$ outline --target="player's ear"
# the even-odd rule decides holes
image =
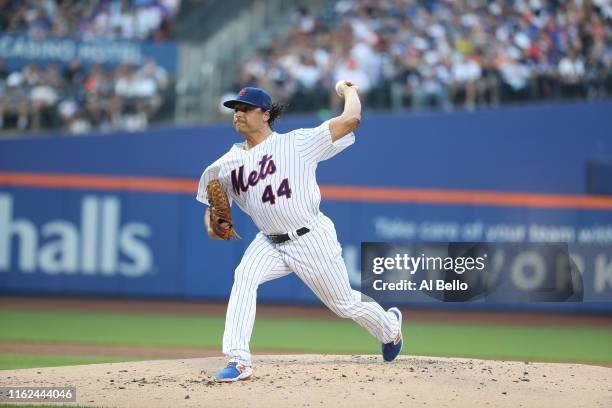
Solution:
[[[270,119],[270,115],[271,111],[269,110],[264,112],[263,113],[262,118],[264,122],[268,123],[269,119]]]

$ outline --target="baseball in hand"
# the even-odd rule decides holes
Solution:
[[[335,90],[339,97],[344,97],[343,85],[348,81],[344,80],[339,80],[335,85]]]

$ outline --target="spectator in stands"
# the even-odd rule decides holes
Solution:
[[[583,97],[586,95],[586,91],[584,82],[585,72],[585,67],[584,62],[581,57],[578,56],[574,50],[570,49],[565,57],[561,59],[558,65],[558,70],[561,83],[561,92],[564,97],[570,98]]]
[[[166,90],[169,84],[169,79],[167,71],[162,67],[157,64],[155,60],[151,58],[147,58],[143,66],[138,71],[136,75],[142,77],[149,78],[154,81],[155,85],[156,92],[158,93]]]
[[[452,79],[451,88],[453,96],[452,95],[452,100],[456,102],[460,98],[464,97],[465,103],[465,107],[469,110],[473,110],[476,104],[477,88],[477,84],[480,80],[482,76],[482,71],[479,64],[475,61],[475,57],[467,58],[462,54],[457,54],[452,69]]]
[[[21,131],[25,130],[28,126],[29,108],[29,98],[25,87],[23,73],[16,71],[7,76],[6,83],[6,88],[0,100],[0,130],[5,127],[7,119],[16,117],[16,127]]]
[[[481,65],[482,73],[482,77],[478,85],[478,97],[482,105],[498,106],[500,102],[500,75],[495,65],[495,60],[493,52],[486,48],[482,53]]]
[[[66,82],[67,87],[68,87],[65,91],[71,95],[73,95],[76,100],[78,97],[76,90],[79,87],[85,82],[86,77],[85,73],[83,69],[81,60],[76,58],[71,60],[66,68],[63,76]]]
[[[432,66],[425,64],[419,70],[419,82],[413,84],[413,98],[414,96],[413,106],[416,110],[436,108],[442,107],[448,111],[452,109],[449,96],[447,91],[449,83],[451,79],[450,74],[445,64],[439,64]]]
[[[135,87],[134,94],[137,101],[137,110],[146,123],[149,117],[153,116],[159,109],[162,103],[162,95],[168,85],[168,77],[167,73],[162,67],[158,66],[153,59],[147,59],[145,63],[135,74]]]
[[[101,65],[96,63],[92,65],[90,72],[85,81],[86,102],[85,111],[93,126],[109,127],[107,125],[120,115],[115,107],[114,95],[115,93],[113,76],[110,72],[106,72]],[[83,113],[82,109],[76,109],[74,112]]]
[[[544,99],[550,99],[560,97],[559,82],[559,78],[557,66],[553,62],[553,60],[544,53],[540,53],[537,62],[533,64],[536,78],[535,89],[539,98]]]
[[[526,63],[522,60],[517,60],[511,57],[506,60],[500,67],[500,72],[502,80],[502,97],[504,100],[513,102],[526,100],[530,95],[529,91],[531,72]]]
[[[29,90],[38,85],[41,79],[41,75],[40,70],[38,66],[35,62],[31,61],[23,68],[22,72],[24,84]]]
[[[55,107],[61,91],[64,87],[64,80],[56,63],[49,63],[45,72],[40,75],[36,84],[32,86],[30,93],[32,124],[32,130],[37,131],[41,130],[41,116],[45,115],[45,118],[51,127],[56,127],[59,125],[55,123],[56,114]]]
[[[65,83],[64,92],[64,99],[58,104],[58,112],[61,123],[61,127],[66,133],[79,134],[87,132],[91,130],[91,123],[88,117],[85,107],[87,103],[91,103],[90,107],[93,112],[92,116],[101,116],[100,111],[104,105],[100,100],[104,87],[97,82],[104,80],[101,74],[101,68],[98,64],[91,70],[96,72],[93,77],[85,72],[79,59],[73,59],[69,63],[64,73],[64,79]]]

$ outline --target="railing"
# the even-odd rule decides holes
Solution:
[[[301,0],[267,0],[254,2],[252,6],[239,14],[237,18],[227,22],[222,29],[207,39],[205,43],[186,42],[181,45],[179,52],[179,72],[177,86],[176,122],[187,123],[211,121],[219,117],[218,105],[223,92],[230,86],[240,69],[240,63],[244,55],[269,41],[273,33],[286,33],[290,28],[290,13],[300,5],[306,5],[310,8],[323,6],[324,0],[309,1]]]

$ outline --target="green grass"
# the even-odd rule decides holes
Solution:
[[[405,344],[403,354],[501,359],[516,359],[608,363],[612,363],[612,328],[509,326],[411,322],[407,315],[404,322]],[[221,348],[224,317],[135,314],[25,311],[0,310],[0,341],[22,342],[55,342],[144,346]],[[275,350],[318,353],[367,354],[377,353],[380,345],[362,328],[348,320],[292,319],[260,317],[256,322],[251,345],[253,351]]]
[[[222,336],[224,319],[220,317],[209,317],[162,315],[118,313],[97,313],[0,310],[0,341],[60,342],[119,345],[185,347],[218,347]]]
[[[137,359],[125,357],[99,356],[75,356],[53,355],[40,355],[18,354],[0,354],[0,369],[16,369],[60,366],[73,365],[94,364],[133,361]]]

